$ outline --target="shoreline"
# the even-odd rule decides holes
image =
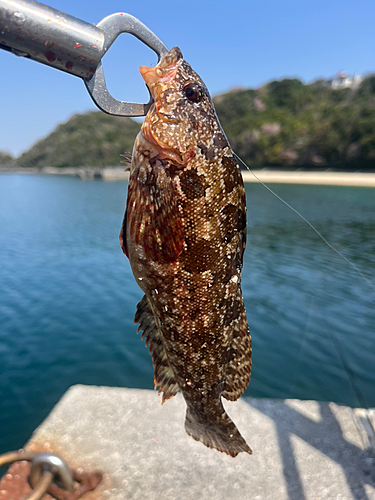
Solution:
[[[363,187],[375,187],[375,173],[359,172],[341,172],[325,171],[321,172],[303,171],[279,171],[262,169],[264,170],[252,170],[254,172],[241,171],[244,182],[259,182],[259,180],[265,183],[300,184],[311,185],[323,185],[340,186]],[[129,172],[124,172],[123,167],[104,167],[100,168],[84,167],[68,167],[64,168],[50,167],[46,167],[41,169],[37,168],[22,169],[7,169],[0,168],[0,174],[28,174],[51,175],[65,175],[76,176],[84,180],[124,181],[129,179]],[[259,178],[254,177],[253,173]]]
[[[355,172],[339,172],[325,171],[321,172],[301,171],[281,171],[259,170],[253,170],[254,173],[262,182],[269,183],[299,184],[312,185],[350,186],[353,187],[375,187],[375,173]],[[244,182],[259,182],[251,172],[242,172]]]

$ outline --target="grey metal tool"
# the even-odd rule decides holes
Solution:
[[[32,0],[0,0],[0,48],[11,52],[19,56],[27,57],[79,77],[83,79],[89,93],[96,105],[103,111],[109,114],[121,116],[145,116],[152,102],[151,94],[149,102],[145,104],[119,101],[112,97],[107,88],[101,60],[117,37],[122,33],[130,33],[144,43],[157,54],[159,60],[169,51],[155,34],[136,18],[126,13],[115,13],[105,18],[96,25],[92,25],[62,12]]]
[[[74,488],[73,478],[71,470],[65,461],[60,457],[51,453],[38,453],[32,461],[30,473],[30,482],[33,487],[38,483],[45,469],[51,471],[59,479],[66,490],[73,490]]]

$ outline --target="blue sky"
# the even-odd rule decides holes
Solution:
[[[363,74],[375,71],[374,49],[375,45],[375,0],[352,1],[314,0],[247,0],[227,2],[222,0],[210,1],[186,0],[182,2],[162,0],[101,1],[97,0],[45,0],[46,4],[91,23],[97,23],[104,17],[115,12],[127,12],[138,18],[157,34],[169,49],[178,44],[185,58],[200,75],[213,95],[223,92],[235,86],[256,87],[268,81],[285,77],[296,77],[308,82],[320,77],[329,77],[341,70]],[[28,149],[33,143],[49,134],[58,124],[68,120],[73,114],[96,109],[80,79],[34,62],[20,58],[0,50],[0,149],[17,155]],[[104,58],[104,68],[110,92],[120,100],[146,101],[148,95],[137,69],[140,64],[150,65],[156,62],[155,54],[130,35],[121,35]]]

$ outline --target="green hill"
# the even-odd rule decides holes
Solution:
[[[9,167],[13,165],[14,159],[11,155],[5,152],[1,151],[0,152],[0,167],[8,168]]]
[[[300,167],[324,169],[331,168],[341,170],[350,169],[375,170],[375,75],[364,80],[358,89],[332,90],[324,80],[307,85],[296,79],[286,79],[269,83],[258,89],[236,90],[214,97],[215,106],[220,120],[234,151],[250,166],[257,168],[268,166],[292,169]],[[17,167],[43,167],[114,166],[120,164],[120,154],[132,151],[134,140],[140,128],[140,124],[129,118],[113,117],[98,111],[74,116],[66,123],[59,126],[46,138],[40,141],[15,161]],[[10,159],[0,154],[0,166]]]
[[[59,126],[47,137],[39,142],[17,159],[17,167],[73,167],[86,166],[95,167],[119,165],[121,160],[120,154],[132,151],[135,138],[140,128],[140,124],[129,118],[125,118],[110,116],[99,111],[74,116],[67,122]]]
[[[293,168],[302,166],[344,169],[375,169],[375,75],[365,79],[358,89],[347,89],[334,90],[321,80],[307,86],[297,79],[288,79],[272,82],[256,90],[245,90],[233,91],[214,98],[215,106],[222,125],[235,152],[252,167],[275,166]]]

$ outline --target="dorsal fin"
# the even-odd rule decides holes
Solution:
[[[241,290],[239,288],[239,294],[237,299],[240,303],[240,312],[238,319],[234,320],[233,329],[233,336],[232,343],[227,353],[227,360],[226,373],[224,381],[224,388],[221,394],[225,399],[233,401],[237,400],[242,394],[246,388],[249,382],[251,370],[251,342]]]
[[[170,366],[165,348],[163,342],[163,335],[158,327],[151,307],[146,295],[145,295],[138,304],[133,322],[141,324],[138,328],[137,333],[142,332],[141,339],[146,338],[145,346],[150,345],[149,349],[152,356],[154,371],[154,377],[155,389],[159,386],[159,394],[163,391],[162,403],[176,395],[179,389],[179,387],[175,379],[173,371]]]

